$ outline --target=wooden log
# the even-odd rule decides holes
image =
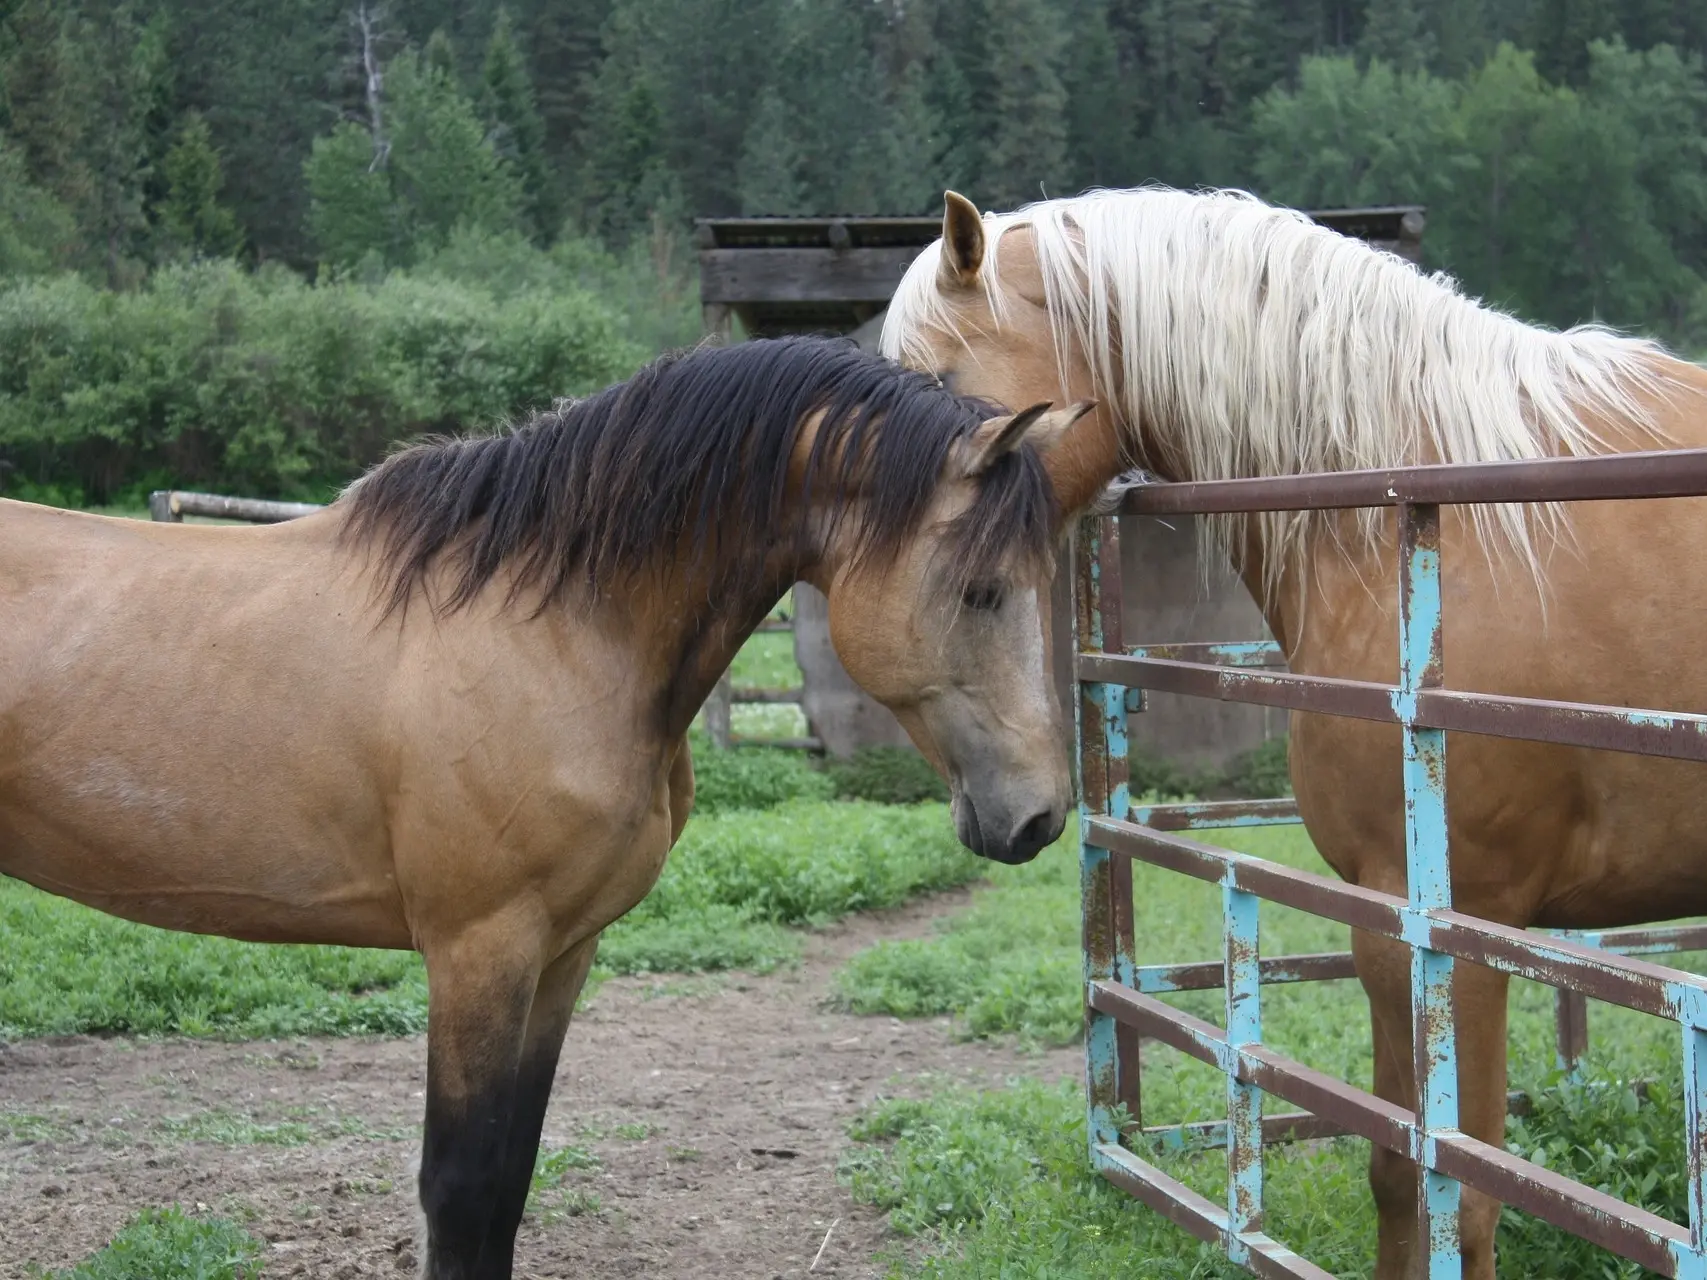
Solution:
[[[187,515],[240,520],[255,523],[280,523],[312,514],[325,509],[319,504],[271,501],[183,491],[166,491],[163,495],[158,492],[150,496],[150,511],[153,518],[180,521]],[[163,497],[167,515],[156,514],[156,499]]]

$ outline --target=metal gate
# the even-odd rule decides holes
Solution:
[[[1512,929],[1452,911],[1448,871],[1445,732],[1466,732],[1707,762],[1707,716],[1467,693],[1445,687],[1441,635],[1440,506],[1492,502],[1549,502],[1707,495],[1707,449],[1148,486],[1127,495],[1122,513],[1153,515],[1397,507],[1400,536],[1399,682],[1393,685],[1270,671],[1278,656],[1270,643],[1128,646],[1123,644],[1117,517],[1089,517],[1080,527],[1075,567],[1088,1113],[1091,1163],[1103,1176],[1260,1277],[1329,1277],[1266,1232],[1263,1217],[1264,1143],[1338,1134],[1357,1135],[1417,1162],[1426,1171],[1420,1204],[1432,1280],[1462,1275],[1457,1206],[1465,1184],[1668,1276],[1707,1280],[1707,979],[1628,957],[1703,946],[1707,931],[1698,925],[1565,936]],[[1462,959],[1559,989],[1560,1053],[1570,1063],[1582,1052],[1586,995],[1677,1022],[1681,1027],[1689,1173],[1687,1229],[1460,1132],[1455,1029],[1451,1001],[1452,965]],[[1181,833],[1195,829],[1297,822],[1291,801],[1132,806],[1128,791],[1126,713],[1141,709],[1143,689],[1393,723],[1402,729],[1408,897],[1399,898],[1203,843]],[[1276,1052],[1262,1043],[1262,986],[1352,976],[1349,954],[1261,957],[1257,905],[1262,898],[1404,943],[1410,948],[1419,1110],[1414,1114]],[[1136,860],[1221,886],[1224,954],[1220,963],[1135,966],[1131,863]],[[1141,1108],[1139,1037],[1159,1042],[1221,1070],[1228,1084],[1225,1122],[1144,1127]],[[1227,1200],[1215,1205],[1143,1158],[1147,1150],[1191,1144],[1227,1149]],[[1171,1007],[1160,993],[1224,987],[1226,1030]],[[1265,1091],[1302,1109],[1263,1116]]]

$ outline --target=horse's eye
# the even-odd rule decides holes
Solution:
[[[1001,585],[994,583],[976,583],[967,587],[963,593],[963,603],[967,608],[982,611],[992,611],[998,609],[1002,603],[1003,595]]]

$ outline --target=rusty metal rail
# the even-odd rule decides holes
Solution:
[[[1088,518],[1081,528],[1075,569],[1088,1110],[1091,1162],[1106,1177],[1259,1276],[1324,1277],[1326,1273],[1269,1236],[1262,1216],[1263,1146],[1301,1137],[1354,1133],[1421,1165],[1429,1280],[1462,1275],[1457,1209],[1464,1184],[1571,1231],[1663,1275],[1707,1279],[1707,979],[1635,957],[1707,946],[1707,924],[1552,935],[1509,928],[1452,910],[1447,843],[1445,733],[1458,731],[1707,762],[1707,716],[1464,692],[1445,688],[1441,642],[1440,505],[1707,497],[1707,449],[1140,487],[1125,498],[1121,514],[1195,514],[1365,507],[1397,507],[1400,564],[1399,679],[1393,685],[1280,672],[1272,644],[1126,646],[1122,636],[1117,517]],[[1586,996],[1678,1022],[1684,1050],[1690,1225],[1680,1226],[1465,1135],[1458,1127],[1457,1036],[1451,1003],[1452,966],[1462,960],[1557,987],[1560,1060],[1573,1066],[1586,1045]],[[1133,806],[1128,793],[1126,714],[1141,708],[1144,689],[1395,723],[1402,731],[1408,896],[1387,895],[1203,843],[1185,834],[1198,829],[1298,822],[1290,801]],[[1256,905],[1266,898],[1409,946],[1419,1105],[1414,1114],[1276,1052],[1262,1043],[1261,990],[1266,984],[1352,977],[1349,952],[1262,958]],[[1223,957],[1219,962],[1136,966],[1131,873],[1134,860],[1219,885],[1223,910]],[[1226,1121],[1144,1126],[1138,1039],[1145,1036],[1220,1069],[1227,1079]],[[1224,1146],[1230,1172],[1224,1205],[1199,1196],[1144,1159],[1143,1151]],[[1225,991],[1225,1031],[1164,1003],[1162,993],[1219,988]],[[1263,1117],[1264,1092],[1303,1110]]]

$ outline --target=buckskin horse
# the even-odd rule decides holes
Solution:
[[[1086,491],[1136,465],[1174,482],[1707,445],[1707,372],[1642,341],[1586,326],[1559,333],[1529,326],[1461,295],[1449,281],[1240,192],[1099,191],[990,217],[948,192],[942,237],[910,266],[886,317],[883,350],[970,393],[1017,405],[1065,391],[1101,402],[1064,440],[1051,472],[1064,491]],[[1443,511],[1446,675],[1456,688],[1540,698],[1707,712],[1707,670],[1693,660],[1707,588],[1707,503],[1581,503],[1562,508],[1458,507]],[[1707,788],[1689,763],[1456,734],[1449,740],[1449,830],[1454,908],[1512,926],[1604,927],[1707,911]],[[1296,672],[1392,682],[1398,668],[1393,514],[1368,511],[1218,519],[1212,527]],[[1290,768],[1301,816],[1319,852],[1346,881],[1402,896],[1406,879],[1398,728],[1316,715],[1292,718]],[[1461,1127],[1495,1145],[1503,1141],[1506,1099],[1506,976],[1468,963],[1456,967]],[[1414,1111],[1407,949],[1354,932],[1355,965],[1372,1007],[1375,1092]],[[1415,1165],[1377,1147],[1369,1174],[1379,1218],[1377,1274],[1387,1280],[1419,1274]],[[1466,1188],[1460,1211],[1465,1276],[1492,1280],[1498,1203]]]
[[[713,683],[784,590],[803,579],[828,593],[833,641],[852,676],[895,713],[951,784],[957,833],[978,854],[1020,862],[1059,836],[1072,798],[1055,702],[1046,679],[1039,616],[1064,507],[1049,478],[1056,447],[1087,406],[1006,414],[843,342],[791,339],[703,349],[652,364],[630,381],[492,436],[421,443],[380,463],[321,514],[269,528],[164,527],[3,501],[0,514],[0,872],[149,925],[255,940],[419,949],[429,977],[428,1082],[420,1179],[429,1280],[507,1280],[560,1046],[602,930],[648,893],[689,814],[694,783],[685,732]]]

